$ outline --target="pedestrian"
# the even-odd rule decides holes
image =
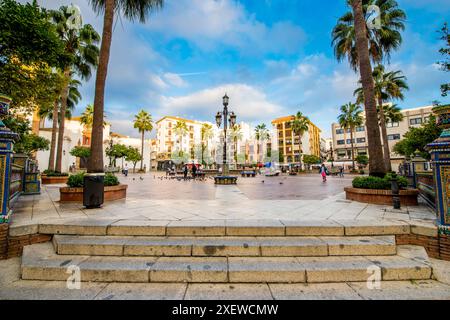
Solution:
[[[123,170],[125,177],[129,176],[128,175],[128,167],[126,163],[125,166]]]
[[[323,163],[320,169],[320,173],[323,179],[323,182],[326,182],[327,180],[327,170],[324,164]]]
[[[187,180],[188,170],[187,164],[185,164],[183,168],[184,181],[185,180]]]
[[[192,175],[194,180],[195,180],[197,171],[197,167],[196,166],[193,162],[192,164]]]
[[[342,165],[339,169],[339,174],[342,179],[344,176],[344,168]]]

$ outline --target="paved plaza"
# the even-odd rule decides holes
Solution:
[[[216,186],[211,178],[201,181],[182,181],[166,179],[164,175],[155,174],[130,175],[126,178],[120,177],[122,183],[129,184],[127,199],[106,203],[101,209],[87,210],[80,204],[59,204],[59,185],[43,186],[41,195],[23,196],[14,206],[12,228],[57,220],[59,221],[90,218],[103,218],[115,220],[155,220],[174,221],[235,220],[387,220],[413,221],[433,225],[436,214],[423,203],[418,207],[404,207],[400,210],[395,210],[389,206],[365,204],[346,200],[343,188],[351,185],[351,177],[342,178],[330,177],[327,183],[322,183],[320,175],[306,175],[302,176],[239,178],[237,186]]]

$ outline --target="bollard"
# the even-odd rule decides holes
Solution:
[[[393,199],[393,207],[398,210],[401,209],[400,195],[400,191],[397,174],[394,171],[392,174],[391,185],[391,187]]]

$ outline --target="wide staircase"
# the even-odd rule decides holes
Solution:
[[[314,283],[366,281],[379,266],[382,281],[399,280],[416,280],[431,279],[432,269],[424,257],[406,257],[398,254],[394,234],[404,233],[403,227],[368,227],[348,228],[334,224],[314,223],[286,226],[282,228],[257,225],[252,227],[235,225],[231,227],[197,226],[191,223],[184,226],[165,227],[130,225],[98,227],[62,225],[40,226],[40,233],[54,234],[52,243],[37,244],[25,247],[22,260],[22,280],[67,280],[73,270],[79,268],[82,281],[107,282],[184,282],[233,283]]]

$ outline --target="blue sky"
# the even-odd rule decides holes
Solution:
[[[213,121],[215,113],[221,108],[221,98],[226,90],[231,98],[231,107],[236,113],[239,119],[253,124],[266,123],[277,117],[292,114],[299,110],[309,116],[323,131],[324,136],[330,135],[331,122],[336,121],[339,106],[354,99],[352,94],[358,77],[345,62],[336,63],[331,45],[331,31],[338,18],[348,10],[345,0],[199,0],[167,0],[164,9],[151,15],[146,24],[131,23],[123,19],[117,21],[114,32],[105,103],[107,117],[114,131],[133,136],[139,136],[130,123],[139,109],[148,110],[156,120],[165,115],[174,115],[194,119]],[[442,44],[438,39],[437,31],[450,16],[450,0],[397,0],[408,16],[401,49],[393,54],[388,69],[402,70],[407,77],[410,88],[405,100],[397,103],[404,109],[428,105],[434,100],[449,103],[449,99],[440,97],[439,85],[448,81],[448,74],[439,70],[435,63],[440,59],[438,51]],[[77,4],[81,9],[85,23],[91,23],[101,33],[103,19],[92,11],[87,0],[37,0],[42,6],[52,8],[71,3]],[[94,78],[82,87],[83,99],[75,112],[80,114],[87,104],[93,102]]]

